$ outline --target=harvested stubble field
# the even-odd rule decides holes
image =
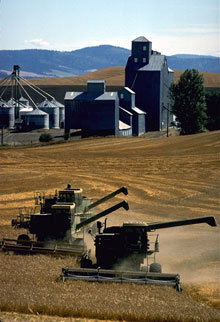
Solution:
[[[43,191],[50,193],[71,183],[75,187],[82,187],[86,196],[96,199],[126,184],[129,192],[127,197],[130,207],[129,211],[120,210],[108,216],[108,224],[121,224],[125,221],[143,221],[147,222],[164,221],[210,215],[214,215],[219,223],[219,144],[220,132],[211,132],[198,135],[151,138],[96,138],[73,141],[62,144],[33,147],[0,148],[0,211],[0,237],[15,237],[20,233],[10,227],[11,219],[17,215],[19,206],[32,207],[34,191]],[[92,321],[89,319],[99,319],[119,321],[220,321],[219,280],[219,229],[204,225],[198,225],[160,230],[160,252],[157,260],[162,264],[163,272],[180,273],[184,290],[181,295],[171,288],[163,286],[153,286],[130,284],[99,284],[80,281],[68,281],[64,283],[59,280],[62,266],[75,266],[74,258],[56,258],[42,255],[26,256],[0,253],[0,320],[5,321]],[[122,200],[123,196],[119,195],[115,201]],[[99,210],[111,205],[110,201]]]

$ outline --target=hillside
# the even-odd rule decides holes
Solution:
[[[86,85],[87,80],[94,79],[102,79],[106,80],[107,86],[124,86],[125,70],[123,66],[116,66],[112,67],[109,67],[93,72],[84,75],[73,77],[51,78],[43,78],[33,79],[30,81],[36,85],[61,85]],[[216,73],[200,72],[200,73],[204,78],[204,86],[208,88],[210,87],[214,88],[220,88],[220,74]],[[174,70],[174,76],[175,82],[179,81],[179,77],[184,72],[180,70]]]
[[[77,50],[67,52],[67,51],[62,52],[60,51],[30,49],[22,50],[0,50],[0,77],[5,77],[12,72],[13,65],[18,64],[21,68],[21,75],[27,77],[64,77],[75,76],[89,73],[89,72],[113,66],[125,66],[129,55],[130,55],[130,50],[124,48],[107,45],[99,45],[101,46],[88,47]],[[168,66],[172,69],[178,70],[193,69],[203,72],[220,72],[220,58],[212,56],[192,55],[174,55],[172,56],[167,56]]]
[[[1,212],[0,225],[0,237],[15,237],[21,233],[10,227],[11,219],[16,217],[19,207],[26,206],[30,208],[34,206],[33,197],[35,191],[43,191],[47,194],[64,187],[68,182],[76,188],[83,188],[84,195],[97,199],[124,185],[128,188],[129,211],[120,210],[108,216],[107,225],[120,225],[125,221],[154,222],[214,215],[220,225],[219,208],[219,131],[196,135],[153,138],[118,138],[114,137],[77,140],[61,144],[38,147],[1,148],[0,159],[0,208]],[[0,254],[0,311],[9,311],[33,314],[40,320],[42,314],[64,317],[71,317],[133,321],[170,322],[178,321],[187,322],[191,321],[216,322],[220,320],[219,283],[219,229],[202,224],[198,225],[159,230],[160,252],[157,256],[157,261],[161,263],[164,272],[180,273],[183,284],[184,292],[180,294],[165,286],[153,286],[126,284],[99,284],[74,281],[63,283],[58,280],[62,267],[76,265],[73,259],[46,257],[42,255],[30,256]],[[96,211],[102,210],[111,205],[110,200]],[[124,197],[119,195],[114,201],[120,201]]]

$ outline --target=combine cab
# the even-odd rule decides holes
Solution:
[[[12,226],[18,229],[22,228],[27,230],[27,234],[21,234],[17,240],[7,239],[2,239],[2,250],[7,251],[12,250],[16,252],[40,253],[60,253],[65,254],[65,249],[68,256],[70,254],[77,255],[75,254],[82,255],[86,248],[84,241],[84,235],[90,227],[91,218],[94,218],[93,208],[121,193],[128,194],[127,189],[123,187],[104,197],[95,202],[88,198],[82,195],[82,189],[72,189],[70,184],[65,189],[55,193],[53,196],[47,197],[43,194],[39,193],[35,193],[35,204],[40,206],[40,212],[34,212],[29,214],[26,209],[20,212],[19,216],[15,219],[12,220]],[[117,204],[94,216],[99,218],[122,207],[127,208],[127,204],[125,201]],[[81,230],[77,229],[84,222],[86,223]],[[30,238],[30,233],[34,237]]]

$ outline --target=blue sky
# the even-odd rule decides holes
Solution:
[[[139,36],[144,36],[153,43],[153,49],[161,52],[166,55],[182,53],[213,55],[217,56],[219,52],[219,0],[119,0],[0,0],[0,49],[22,49],[33,48],[69,51],[89,46],[94,46],[102,44],[108,44],[123,47],[130,49],[132,40]]]

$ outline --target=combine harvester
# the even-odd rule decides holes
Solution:
[[[155,230],[180,226],[205,223],[213,227],[217,226],[216,222],[213,216],[174,221],[150,223],[125,223],[121,226],[106,227],[106,219],[103,225],[99,220],[97,224],[98,233],[94,237],[96,263],[93,264],[88,253],[83,256],[81,260],[81,268],[63,268],[61,276],[64,282],[67,279],[106,282],[121,282],[144,283],[154,284],[173,285],[179,291],[181,291],[180,278],[179,274],[170,274],[162,273],[161,265],[155,261],[155,255],[159,250],[158,233],[152,250],[150,247],[150,241],[147,234],[155,231]],[[78,231],[98,218],[95,216],[75,226]],[[144,267],[144,262],[146,262]]]
[[[92,209],[121,193],[128,194],[127,189],[123,187],[104,197],[93,203],[92,199],[82,196],[82,189],[72,189],[70,184],[65,189],[55,193],[53,196],[47,197],[42,193],[35,193],[35,204],[40,206],[40,212],[29,213],[25,208],[21,210],[17,218],[12,220],[12,226],[18,229],[26,229],[28,233],[19,235],[17,239],[8,239],[4,238],[1,242],[1,249],[6,252],[13,251],[17,254],[23,254],[27,253],[31,254],[36,253],[49,254],[70,255],[82,257],[86,250],[86,246],[84,239],[86,231],[84,230],[91,228],[89,224],[85,225],[81,230],[77,228],[83,221],[88,220],[92,217],[94,221],[122,207],[128,210],[128,205],[125,200],[99,213],[94,216]],[[32,238],[29,237],[32,233]]]

